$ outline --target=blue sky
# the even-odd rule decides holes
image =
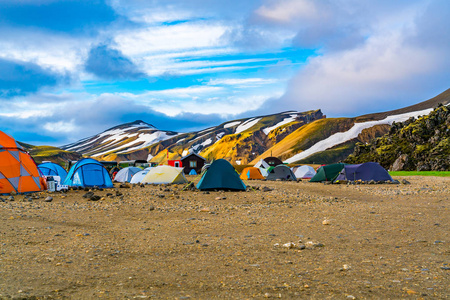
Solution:
[[[189,0],[0,0],[0,129],[24,142],[40,145],[63,145],[97,133],[119,124],[141,119],[161,129],[185,132],[208,127],[235,118],[293,110],[303,111],[320,108],[328,117],[353,116],[403,107],[428,99],[449,88],[450,68],[450,2],[445,0],[401,0],[397,1],[323,0]]]

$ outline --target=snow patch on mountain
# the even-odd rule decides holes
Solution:
[[[416,117],[429,114],[433,109],[427,109],[425,110],[389,116],[382,120],[376,121],[371,121],[359,123],[355,123],[354,126],[347,131],[343,132],[336,133],[323,140],[318,142],[306,150],[295,155],[284,161],[287,163],[293,163],[297,161],[307,157],[313,154],[320,152],[338,145],[355,138],[366,128],[370,128],[376,125],[386,124],[390,125],[394,122],[403,122],[407,120],[411,117]]]
[[[239,125],[236,129],[235,134],[238,134],[250,128],[259,122],[262,118],[256,118],[258,119],[252,118]]]
[[[223,128],[226,128],[233,127],[240,124],[242,122],[240,121],[234,121],[236,122],[231,122],[224,125]]]
[[[262,129],[263,132],[267,135],[273,130],[281,126],[289,123],[293,121],[297,118],[297,114],[290,114],[292,115],[288,118],[283,119],[282,121],[278,123],[273,126]]]

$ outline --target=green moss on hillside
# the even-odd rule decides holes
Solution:
[[[364,144],[360,143],[356,144],[355,151],[344,161],[348,163],[360,163],[370,161],[379,162],[384,168],[393,168],[396,170],[411,170],[428,171],[430,170],[443,171],[450,169],[450,111],[449,107],[441,105],[435,109],[427,116],[422,117],[418,119],[412,118],[402,123],[393,123],[390,129],[389,133],[377,139],[372,144]]]

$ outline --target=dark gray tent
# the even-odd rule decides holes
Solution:
[[[271,170],[266,178],[268,180],[278,180],[276,179],[285,180],[292,180],[296,181],[297,179],[296,177],[290,168],[285,165],[279,165],[277,166]]]
[[[335,182],[342,180],[349,181],[358,181],[356,180],[365,181],[372,181],[370,180],[379,181],[393,181],[391,177],[387,171],[381,166],[375,162],[367,162],[367,163],[351,165],[345,165],[335,180]]]

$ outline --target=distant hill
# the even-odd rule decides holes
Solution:
[[[36,146],[24,143],[18,142],[33,158],[38,165],[44,161],[50,161],[64,166],[66,161],[73,160],[78,160],[82,158],[82,154],[71,151],[66,151],[56,147],[48,146]]]
[[[397,171],[400,170],[411,170],[426,171],[430,170],[443,171],[450,170],[450,110],[449,106],[441,105],[435,109],[428,115],[418,118],[411,118],[404,122],[392,124],[389,133],[368,144],[357,143],[354,152],[344,161],[348,163],[359,163],[371,161],[379,162],[385,168]]]

